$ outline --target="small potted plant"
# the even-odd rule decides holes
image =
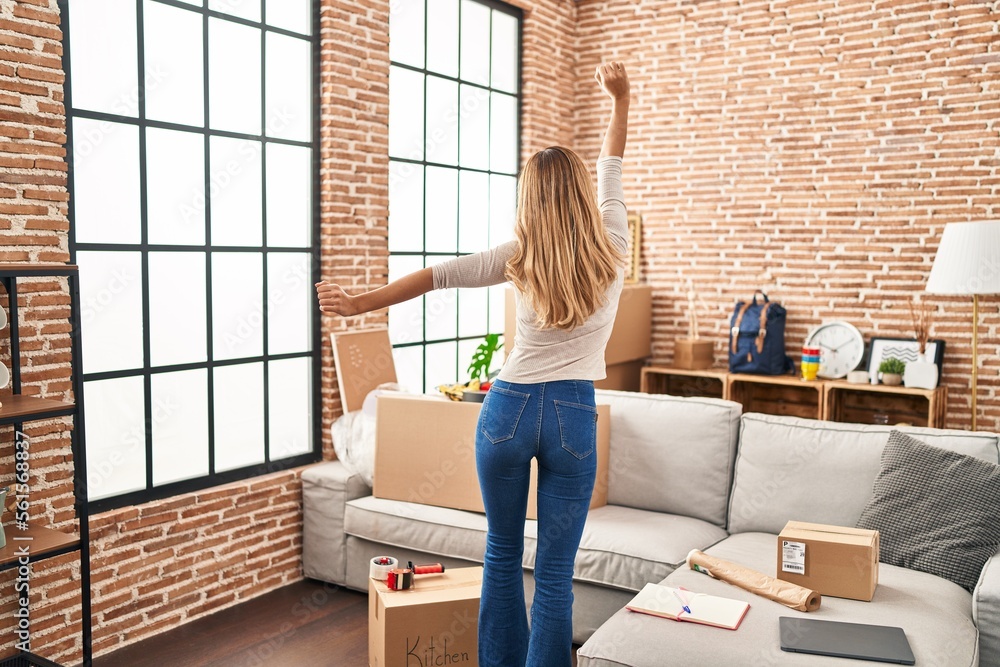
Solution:
[[[490,368],[494,353],[502,349],[503,344],[500,340],[500,334],[487,334],[474,353],[470,364],[467,370],[470,375],[469,388],[462,393],[462,400],[467,401],[482,402],[485,398],[486,393],[491,386]],[[473,388],[478,383],[478,388]]]
[[[906,365],[902,360],[893,357],[882,360],[878,368],[883,384],[891,386],[899,386],[902,382],[902,378]]]

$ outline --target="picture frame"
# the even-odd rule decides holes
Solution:
[[[636,213],[631,213],[627,215],[628,225],[628,238],[627,261],[625,268],[625,273],[624,282],[627,284],[634,284],[639,282],[640,257],[641,243],[641,215]]]
[[[884,359],[895,357],[906,363],[916,361],[919,353],[919,344],[917,340],[909,338],[873,337],[870,342],[869,351],[868,369],[869,377],[873,372],[878,373],[878,367]],[[926,357],[928,361],[933,361],[938,367],[938,384],[940,384],[943,373],[943,361],[945,346],[945,341],[941,339],[928,339],[926,346]]]

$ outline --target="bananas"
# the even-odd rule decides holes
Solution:
[[[457,384],[449,385],[445,384],[437,386],[437,389],[448,397],[451,401],[462,401],[465,390],[479,390],[481,384],[478,379],[474,379],[465,384]]]

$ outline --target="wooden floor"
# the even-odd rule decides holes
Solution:
[[[367,633],[367,598],[365,594],[310,580],[305,580],[275,591],[94,659],[94,667],[289,667],[303,665],[314,667],[364,667],[368,664]]]

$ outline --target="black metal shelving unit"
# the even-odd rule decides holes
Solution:
[[[31,524],[24,530],[7,527],[7,545],[0,550],[0,571],[16,568],[27,562],[32,563],[68,553],[79,552],[80,562],[81,612],[83,667],[92,667],[92,618],[91,613],[89,529],[84,422],[82,395],[83,389],[80,334],[80,298],[77,266],[69,264],[0,264],[0,280],[9,296],[9,320],[8,327],[11,356],[11,384],[13,395],[5,397],[0,412],[0,425],[13,425],[16,432],[21,432],[26,422],[64,416],[73,416],[74,424],[71,434],[71,447],[73,456],[75,509],[79,525],[79,535]],[[21,394],[21,383],[18,296],[18,279],[32,277],[64,277],[68,278],[71,301],[71,343],[73,403]],[[21,652],[0,662],[0,667],[60,667],[57,663],[28,651]],[[22,438],[15,435],[15,453],[21,452],[30,457]],[[30,593],[20,609],[30,615]],[[20,550],[28,546],[28,556],[23,556]]]

